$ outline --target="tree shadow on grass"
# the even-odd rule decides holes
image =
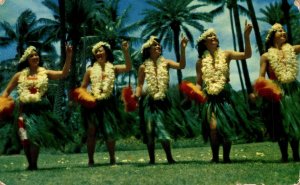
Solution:
[[[1,170],[0,172],[2,173],[6,172],[4,173],[13,173],[28,172],[34,172],[45,171],[60,170],[64,170],[68,167],[41,167],[43,168],[39,168],[36,170],[28,170],[25,168],[21,168],[9,170],[10,169],[6,170]]]
[[[233,159],[231,164],[237,163],[242,164],[253,163],[251,164],[256,163],[266,163],[264,164],[271,163],[297,163],[292,160],[292,159],[287,162],[283,162],[279,159],[271,159],[273,160],[267,159]]]
[[[193,160],[188,160],[180,161],[176,160],[176,162],[172,164],[170,164],[166,161],[167,162],[158,162],[154,164],[144,163],[136,163],[136,166],[139,167],[145,167],[160,166],[171,166],[185,164],[196,164],[198,165],[205,164],[205,165],[210,163],[210,161]]]

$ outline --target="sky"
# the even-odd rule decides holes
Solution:
[[[17,17],[25,10],[29,8],[37,14],[37,18],[52,18],[51,12],[41,3],[44,0],[5,0],[4,4],[0,5],[0,21],[6,21],[13,25],[16,21]],[[224,50],[233,50],[232,35],[230,25],[229,14],[227,10],[221,15],[215,18],[212,23],[206,23],[202,22],[205,28],[213,28],[216,30],[220,43],[220,47]],[[129,16],[129,24],[143,18],[141,14],[143,10],[149,7],[146,2],[146,0],[120,0],[120,11],[129,5],[132,7]],[[260,57],[257,48],[253,30],[250,36],[251,40],[252,52],[253,53],[251,58],[247,60],[247,64],[251,82],[253,83],[258,76],[259,68],[259,59]],[[192,76],[196,76],[195,65],[198,57],[196,49],[189,45],[186,49],[186,57],[187,65],[183,71],[183,77]],[[234,89],[240,90],[241,86],[238,74],[237,65],[235,61],[231,61],[230,68],[230,82]],[[257,18],[258,17],[263,17],[259,10],[264,8],[272,2],[279,2],[279,0],[252,0]],[[16,53],[15,46],[10,46],[4,49],[0,49],[0,61],[13,57]],[[173,51],[169,52],[165,48],[164,53],[164,57],[166,58],[175,60],[175,55]],[[171,70],[170,75],[171,83],[177,83],[176,70]],[[259,21],[258,22],[261,32],[270,28],[271,26]],[[195,40],[200,36],[200,31],[192,30],[193,35]],[[213,8],[212,6],[207,6],[205,7],[198,10],[207,12]],[[244,28],[244,24],[246,17],[240,16],[242,31]],[[132,34],[132,36],[139,36],[141,31],[138,31]],[[247,8],[247,3],[239,3],[243,6]],[[289,4],[293,4],[293,0],[289,0]],[[3,35],[3,31],[0,31],[0,35]],[[247,23],[252,23],[249,19]],[[199,3],[195,0],[193,3]]]

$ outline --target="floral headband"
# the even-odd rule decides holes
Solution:
[[[155,41],[158,37],[154,36],[150,36],[150,39],[145,42],[142,46],[141,53],[143,53],[144,49],[151,47],[151,46]]]
[[[24,53],[21,58],[20,57],[19,63],[21,63],[27,60],[28,56],[31,55],[35,50],[36,52],[36,48],[33,46],[29,46],[24,52]]]
[[[278,23],[275,23],[269,30],[267,36],[266,37],[266,41],[270,41],[269,40],[271,36],[271,33],[279,30],[282,28],[282,25]]]
[[[212,33],[216,34],[216,31],[212,28],[210,28],[204,32],[198,37],[197,42],[198,43],[207,38],[207,36],[208,36]]]
[[[92,47],[92,52],[95,56],[97,49],[98,49],[102,46],[105,46],[109,48],[110,49],[111,49],[110,45],[106,42],[101,41],[97,43]]]

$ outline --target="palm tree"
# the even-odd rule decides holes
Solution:
[[[276,23],[279,23],[283,25],[287,25],[287,22],[284,16],[284,12],[282,10],[282,4],[280,3],[275,2],[270,4],[264,8],[262,9],[260,9],[260,11],[263,15],[264,16],[257,19],[268,24],[272,25]],[[299,32],[299,18],[300,16],[298,10],[296,9],[291,8],[289,11],[289,14],[291,26],[290,32],[289,30],[287,30],[289,41],[290,43],[292,39],[294,43],[300,43]],[[267,31],[266,29],[263,34],[265,38],[266,37]]]
[[[291,6],[288,2],[287,0],[282,0],[281,7],[281,11],[282,9],[284,17],[286,24],[287,28],[287,32],[288,38],[291,44],[293,43],[292,35],[291,26],[290,19],[291,19],[290,15],[289,11],[290,13]]]
[[[239,10],[237,2],[237,0],[232,0],[231,3],[232,1],[233,15],[234,13],[235,26],[237,34],[239,50],[242,51],[244,51],[243,38],[242,34],[240,21],[239,16]],[[246,62],[246,60],[241,60],[242,62],[242,68],[244,76],[245,83],[247,91],[248,94],[252,93],[252,85],[250,79],[248,70]]]
[[[101,24],[106,26],[99,28],[99,26],[96,27],[96,34],[103,38],[110,43],[112,49],[120,49],[120,44],[122,39],[130,40],[130,41],[134,43],[138,42],[142,40],[140,37],[137,37],[129,36],[134,30],[135,32],[138,25],[137,23],[133,23],[129,25],[127,25],[127,21],[129,17],[129,14],[131,10],[131,6],[126,7],[121,13],[119,9],[118,9],[120,1],[121,0],[109,0],[105,2],[104,2],[102,11],[100,13],[101,17],[100,17],[99,21]]]
[[[96,0],[69,0],[65,1],[66,5],[66,24],[67,40],[71,42],[73,46],[74,53],[71,72],[69,76],[69,88],[77,87],[81,79],[82,75],[79,74],[81,70],[80,65],[81,61],[77,61],[80,57],[77,55],[80,54],[79,49],[81,38],[83,37],[85,30],[93,30],[94,24],[87,24],[92,22],[97,13],[97,9],[101,9],[101,5],[100,1]],[[74,15],[81,15],[75,18],[74,19]]]
[[[167,47],[170,51],[173,46],[177,61],[181,60],[180,59],[179,46],[180,32],[184,33],[190,41],[191,46],[195,45],[194,44],[194,40],[190,28],[192,27],[201,32],[205,29],[199,21],[211,22],[212,19],[209,13],[201,12],[197,9],[205,5],[200,4],[192,5],[193,0],[147,0],[147,3],[152,7],[148,9],[143,12],[144,18],[140,23],[141,26],[145,26],[142,32],[142,36],[146,38],[152,35],[157,35],[161,39],[163,47]],[[182,74],[181,70],[177,70],[178,83],[181,83],[182,79]]]
[[[4,21],[0,22],[0,29],[4,30],[5,34],[5,36],[0,36],[0,45],[1,47],[5,47],[13,43],[16,43],[17,45],[16,49],[17,53],[16,58],[20,58],[20,57],[23,53],[25,48],[30,45],[33,45],[40,49],[44,51],[49,51],[54,52],[54,48],[52,44],[44,43],[44,35],[40,32],[38,30],[39,23],[36,17],[36,14],[34,13],[29,9],[28,9],[24,11],[23,11],[18,18],[15,26],[10,25],[8,22]]]
[[[52,11],[53,16],[55,20],[53,21],[49,20],[48,28],[49,29],[47,29],[50,34],[48,38],[50,42],[53,41],[51,40],[56,41],[56,39],[60,39],[60,61],[59,65],[61,69],[64,64],[64,61],[66,56],[65,49],[66,38],[65,19],[65,2],[64,0],[60,0],[58,1],[58,5],[53,2],[54,1],[48,0],[41,2]],[[61,81],[58,81],[55,95],[54,102],[53,110],[56,115],[61,119],[63,118],[63,111],[61,111],[65,106],[64,95],[65,85],[65,81],[63,80],[59,80]]]
[[[262,55],[264,51],[263,50],[263,42],[261,37],[259,28],[257,19],[255,13],[255,11],[253,5],[252,0],[246,0],[249,12],[251,19],[251,20],[254,30],[256,41],[260,55]]]

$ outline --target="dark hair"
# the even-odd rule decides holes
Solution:
[[[115,62],[114,61],[114,56],[111,49],[104,45],[100,45],[104,48],[106,54],[107,60],[108,61],[111,63]],[[95,54],[94,56],[94,60],[91,61],[91,65],[93,65],[95,61],[96,57],[95,59]]]
[[[201,41],[197,43],[196,48],[198,52],[198,55],[199,59],[202,58],[203,53],[207,50],[207,48],[204,43],[205,41],[205,39],[201,40]],[[218,40],[218,44],[219,43],[219,39],[216,40]],[[218,45],[217,47],[219,48],[219,44]]]
[[[268,36],[269,39],[265,41],[265,52],[267,52],[270,47],[274,46],[274,39],[276,31],[275,29],[274,32],[273,30],[270,34],[269,32],[269,38]]]
[[[150,58],[150,52],[151,46],[147,48],[146,48],[141,52],[143,52],[142,55],[142,61],[144,61],[149,58]],[[155,39],[154,40],[160,44],[160,42],[157,38]],[[162,48],[161,46],[161,48],[161,56],[163,51]]]
[[[29,67],[29,59],[28,61],[29,57],[27,57],[25,61],[21,62],[19,62],[17,66],[17,70],[18,72],[21,71],[27,67]],[[39,66],[42,67],[43,65],[43,61],[42,63],[41,57],[38,51],[37,50],[33,50],[37,53],[38,53],[39,59]]]
[[[202,41],[198,42],[196,48],[198,52],[198,57],[199,59],[202,58],[203,53],[207,50],[207,48],[204,43],[206,41],[204,40],[200,40]]]

